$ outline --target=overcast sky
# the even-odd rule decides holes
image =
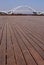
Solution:
[[[26,5],[30,6],[35,9],[39,11],[44,11],[44,0],[0,0],[0,10],[7,10],[12,9],[18,6],[22,5]]]

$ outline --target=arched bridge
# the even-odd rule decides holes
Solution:
[[[36,10],[29,6],[25,5],[26,6],[19,6],[10,10],[9,9],[9,13],[27,13],[25,12],[30,13],[28,12],[32,13],[37,11]]]

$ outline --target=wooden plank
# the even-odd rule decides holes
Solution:
[[[44,51],[44,42],[36,35],[31,32],[31,30],[26,29],[28,28],[22,28],[25,30],[29,37],[30,37],[41,47]],[[30,34],[30,35],[29,36],[29,34]]]
[[[10,65],[16,65],[16,63],[14,57],[14,53],[12,44],[11,40],[10,33],[8,25],[8,22],[6,25],[6,31],[7,35],[6,33],[7,38],[6,42],[7,41],[6,43],[7,47],[6,45],[7,49],[6,47],[7,59],[7,63],[5,64]]]
[[[0,65],[5,65],[5,50],[6,44],[5,46],[6,42],[6,33],[5,35],[6,31],[6,28],[4,26],[3,37],[1,42],[0,51]]]
[[[22,31],[23,34],[24,34],[23,36],[21,33],[19,33],[21,35],[22,39],[25,41],[25,43],[27,46],[29,50],[33,56],[38,64],[38,65],[43,65],[44,63],[43,59],[41,58],[41,56],[37,53],[37,51],[33,48],[33,46],[30,44],[30,42],[26,41],[26,39],[23,37],[25,35],[27,39],[27,36],[25,35],[25,33],[23,33],[23,31],[21,30],[21,28],[20,29],[18,29],[19,27],[16,27],[17,28],[18,32],[21,32]],[[20,31],[21,30],[21,31]],[[35,54],[34,54],[35,53]]]
[[[16,39],[16,37],[11,27],[9,25],[10,29],[10,33],[12,37],[12,39],[13,45],[12,43],[14,51],[14,52],[16,59],[17,65],[27,65],[27,63],[26,63],[24,58],[23,57],[21,50],[18,45],[18,43]]]
[[[0,17],[0,65],[44,65],[44,34],[43,36],[44,32],[44,17],[42,17],[42,20],[41,17],[39,18],[39,17],[34,17],[30,18],[32,17],[23,16],[19,17],[21,16],[16,17],[16,16],[14,17],[12,16],[13,17],[9,16],[5,17],[7,16],[4,16]],[[41,19],[41,21],[39,20],[39,19]]]
[[[30,42],[33,46],[38,52],[44,60],[44,45],[40,44],[41,43],[31,36],[30,34],[28,34],[28,32],[25,31],[25,29],[22,28],[22,29],[26,33],[26,36],[28,36],[28,38]],[[25,34],[24,35],[25,35]],[[38,42],[39,42],[39,43]],[[32,43],[33,43],[33,44]],[[40,46],[39,46],[40,45]]]
[[[24,56],[27,63],[27,65],[30,65],[28,64],[33,65],[31,64],[36,65],[37,65],[29,52],[25,46],[23,41],[22,41],[20,37],[16,31],[14,31],[18,41],[18,44],[22,52],[22,53]],[[13,28],[14,28],[14,27],[13,26]]]
[[[0,46],[1,44],[2,38],[3,36],[4,24],[0,24]]]

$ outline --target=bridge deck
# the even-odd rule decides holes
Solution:
[[[44,65],[44,17],[36,17],[32,16],[34,17],[30,16],[32,17],[27,16],[25,17],[26,16],[22,17],[24,16],[19,17],[21,16],[16,17],[12,17],[8,16],[9,17],[3,16],[1,17],[0,15],[0,65]]]

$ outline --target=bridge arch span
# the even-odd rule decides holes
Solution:
[[[22,11],[25,12],[33,12],[31,13],[36,12],[36,10],[29,6],[25,5],[26,6],[19,6],[15,8],[14,8],[11,10],[9,11],[12,13],[22,13]],[[26,11],[25,8],[29,9]],[[23,7],[24,9],[25,10],[22,9]],[[20,11],[20,9],[21,9],[21,10]]]
[[[29,8],[28,9],[33,11],[34,13],[36,10],[29,6],[25,5],[26,6],[19,6],[15,8],[13,8],[13,11],[15,11],[23,7],[25,8]]]

